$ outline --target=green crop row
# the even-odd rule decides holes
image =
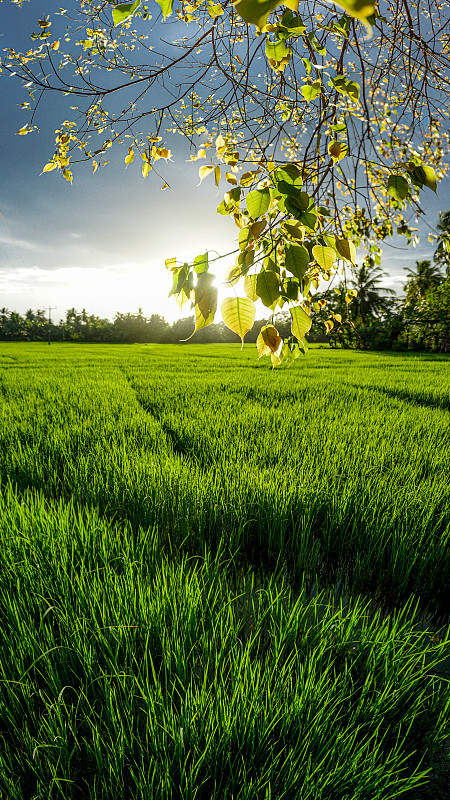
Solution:
[[[273,371],[248,348],[224,347],[17,345],[0,347],[0,795],[12,800],[163,798],[169,800],[371,800],[438,798],[435,789],[420,788],[432,776],[437,787],[436,759],[450,734],[449,634],[450,532],[448,467],[450,452],[448,391],[450,358],[315,351],[288,371]]]

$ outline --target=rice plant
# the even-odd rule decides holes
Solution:
[[[316,350],[290,370],[275,372],[256,359],[252,348],[144,346],[2,345],[0,351],[0,545],[0,780],[7,798],[166,798],[250,800],[423,798],[450,734],[449,643],[449,358]]]

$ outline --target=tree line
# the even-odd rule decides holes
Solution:
[[[435,352],[450,352],[450,210],[440,214],[438,226],[438,244],[433,260],[419,260],[412,269],[407,267],[403,298],[398,298],[393,290],[382,286],[386,274],[381,268],[377,254],[368,254],[360,266],[351,266],[349,276],[330,288],[314,294],[315,312],[308,336],[310,342],[327,342],[333,346],[366,349],[428,350]],[[137,313],[116,313],[113,321],[71,308],[59,323],[51,322],[44,309],[28,310],[24,316],[3,307],[0,311],[0,341],[62,341],[104,343],[178,343],[188,340],[198,344],[239,342],[239,337],[222,322],[211,324],[196,331],[194,339],[190,338],[195,326],[195,316],[182,318],[171,324],[156,313],[147,318],[139,308]],[[291,335],[291,316],[282,312],[273,317],[279,334],[285,340]],[[255,343],[261,327],[267,324],[267,319],[256,320],[246,336],[246,342]],[[348,303],[349,289],[357,295]],[[330,330],[330,316],[334,321]]]
[[[316,294],[314,298],[327,304],[315,315],[308,337],[308,341],[327,343],[334,347],[365,349],[424,350],[435,352],[450,352],[450,277],[445,278],[430,261],[417,261],[415,269],[408,270],[409,275],[405,285],[405,298],[399,298],[390,290],[382,287],[381,282],[384,274],[380,267],[368,267],[364,265],[354,272],[352,284],[358,287],[358,295],[348,308],[345,299],[348,287],[342,281],[338,286]],[[239,338],[222,321],[197,331],[194,337],[190,339],[195,324],[194,317],[185,317],[170,324],[161,316],[156,314],[146,317],[140,308],[137,313],[117,313],[113,321],[72,308],[58,323],[50,321],[44,309],[28,310],[24,315],[2,308],[0,312],[0,341],[107,343],[181,343],[189,339],[190,343],[202,344],[239,342]],[[280,312],[274,319],[279,334],[285,339],[290,335],[291,321],[289,313]],[[268,323],[266,319],[257,320],[245,338],[246,342],[255,343],[262,326]],[[331,314],[343,321],[326,334],[324,322]]]
[[[194,316],[182,318],[170,324],[161,316],[156,314],[146,317],[141,308],[136,313],[116,313],[113,321],[88,313],[85,308],[78,312],[75,308],[70,308],[59,322],[49,321],[48,313],[43,309],[34,310],[30,309],[23,315],[2,307],[0,311],[0,341],[21,341],[36,342],[43,341],[58,342],[101,343],[180,343],[190,338],[195,326]],[[221,321],[197,332],[191,343],[231,343],[241,340]],[[246,336],[246,341],[255,342],[262,325],[266,324],[266,320],[255,321],[253,328]],[[291,322],[285,319],[286,335]]]

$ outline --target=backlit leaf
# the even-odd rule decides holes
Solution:
[[[254,24],[260,29],[266,24],[269,14],[280,4],[279,0],[237,0],[234,4],[239,15],[249,24]]]
[[[247,208],[252,218],[256,219],[267,212],[270,202],[270,192],[268,188],[260,190],[253,190],[247,195],[246,202]]]
[[[259,358],[264,355],[268,355],[271,353],[280,353],[283,344],[283,340],[278,331],[273,325],[266,325],[261,330],[256,342]]]
[[[348,154],[348,145],[344,142],[336,140],[331,140],[328,145],[328,152],[332,159],[335,164]]]
[[[258,296],[266,307],[270,308],[274,308],[279,297],[279,279],[276,273],[270,270],[264,270],[258,274],[256,284],[256,291]]]
[[[227,270],[225,277],[225,281],[228,286],[233,286],[237,284],[242,276],[242,268],[239,266],[233,266]]]
[[[48,162],[44,167],[41,174],[44,173],[49,172],[53,170],[57,167],[57,164],[54,162]]]
[[[374,14],[375,10],[374,3],[369,0],[333,0],[334,5],[336,5],[344,9],[348,15],[360,20],[364,25],[369,35],[373,32],[367,18]]]
[[[243,227],[239,232],[238,237],[238,241],[240,249],[243,250],[246,248],[250,240],[251,232],[249,227]]]
[[[304,227],[297,221],[292,220],[288,220],[283,223],[283,227],[288,235],[292,238],[298,240],[303,241],[304,237],[305,231]]]
[[[309,85],[305,85],[301,87],[301,91],[306,101],[310,102],[316,98],[320,94],[321,90],[321,81],[315,81]]]
[[[416,166],[413,172],[413,177],[420,183],[431,189],[435,192],[437,191],[437,183],[436,174],[434,168],[426,165],[419,165],[421,166]]]
[[[211,312],[209,316],[205,318],[202,313],[198,305],[195,306],[195,327],[193,332],[189,338],[179,341],[189,341],[195,333],[200,329],[209,325],[213,322],[216,308],[217,304],[217,287],[211,287],[211,291],[214,293],[215,291],[215,302],[214,311]]]
[[[355,264],[356,262],[356,251],[355,246],[351,240],[343,238],[335,238],[335,246],[336,250],[341,258],[350,263]]]
[[[298,340],[302,340],[311,327],[312,321],[311,319],[304,309],[300,306],[296,306],[290,309],[292,320],[291,329],[293,334]]]
[[[176,257],[174,257],[165,260],[165,266],[168,270],[173,272],[177,267],[176,264]]]
[[[244,281],[244,289],[245,293],[250,300],[255,301],[259,298],[256,292],[256,285],[257,275],[246,275]]]
[[[224,323],[231,330],[240,336],[242,343],[242,350],[245,334],[252,328],[254,321],[256,312],[256,308],[253,301],[248,298],[241,298],[229,297],[224,300],[221,306],[221,311]]]
[[[198,276],[202,274],[202,273],[207,272],[209,267],[208,260],[208,253],[204,253],[195,257],[193,264],[194,269]]]
[[[141,4],[140,0],[135,0],[136,2],[119,4],[113,8],[112,13],[114,25],[118,25],[128,19]]]
[[[162,11],[163,17],[165,18],[171,14],[173,5],[173,0],[156,0]]]
[[[309,251],[302,245],[290,244],[286,246],[285,253],[285,268],[300,280],[303,278],[307,270],[310,259]]]
[[[200,181],[199,186],[202,181],[206,177],[214,171],[214,167],[210,165],[206,165],[199,168],[199,173]]]
[[[204,272],[199,275],[194,292],[194,303],[199,309],[203,317],[207,319],[211,314],[215,312],[217,305],[217,289],[211,285],[215,277],[215,276],[210,273]]]
[[[400,202],[404,200],[408,196],[409,192],[409,184],[407,179],[400,175],[396,174],[389,176],[387,190],[390,195],[395,199]]]
[[[325,247],[321,245],[317,245],[312,248],[312,252],[313,256],[321,268],[326,271],[330,270],[336,260],[336,254],[333,248],[329,247]]]

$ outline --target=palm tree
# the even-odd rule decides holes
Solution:
[[[388,274],[379,267],[373,265],[365,260],[360,267],[353,269],[354,277],[351,282],[351,288],[357,289],[357,296],[352,302],[350,308],[355,317],[359,317],[364,325],[368,322],[370,317],[377,317],[386,312],[389,306],[389,298],[383,295],[395,295],[395,292],[391,289],[381,287],[382,278]]]
[[[434,261],[441,267],[445,267],[447,276],[450,277],[450,209],[444,212],[440,212],[437,227],[439,234],[438,240],[439,240],[438,246],[434,254]]]
[[[438,287],[443,281],[443,277],[438,267],[432,265],[429,260],[416,261],[416,267],[412,269],[407,268],[408,278],[404,288],[406,295],[406,303],[416,302],[425,299],[427,292]]]

